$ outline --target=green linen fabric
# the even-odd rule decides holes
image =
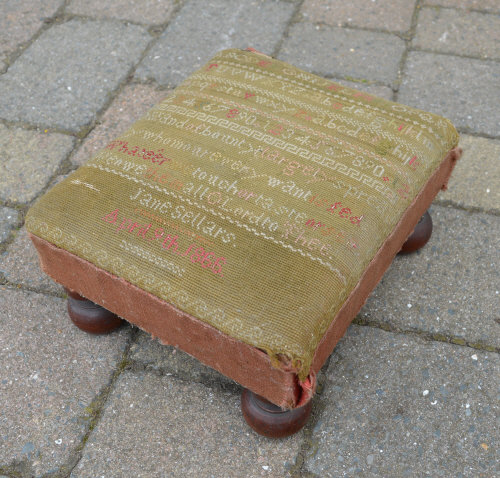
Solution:
[[[279,360],[293,364],[302,380],[307,376],[315,349],[335,315],[409,204],[451,148],[457,145],[458,136],[452,125],[444,118],[353,90],[252,51],[223,50],[176,88],[174,92],[89,161],[46,194],[31,209],[26,220],[28,231],[155,295],[237,339],[266,351],[277,365]]]

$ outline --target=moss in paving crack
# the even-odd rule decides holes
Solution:
[[[322,406],[320,410],[314,410],[304,432],[304,437],[294,465],[288,470],[290,475],[293,478],[316,477],[319,475],[305,471],[302,469],[308,457],[312,457],[316,454],[319,448],[319,440],[312,438],[314,426],[308,425],[312,422],[316,422],[319,415],[323,408]]]
[[[0,475],[4,476],[8,476],[10,478],[30,478],[36,475],[33,471],[32,466],[27,460],[19,461],[15,460],[12,464],[8,465],[0,465]]]
[[[353,322],[356,325],[376,328],[393,333],[398,333],[415,336],[425,340],[442,342],[462,346],[464,346],[479,350],[500,353],[500,347],[497,347],[479,342],[469,342],[462,338],[458,337],[450,336],[440,333],[433,333],[417,329],[408,329],[406,330],[400,329],[387,323],[371,320],[366,316],[364,317],[356,317]]]
[[[88,428],[83,438],[74,451],[66,464],[60,467],[58,471],[47,476],[52,478],[67,477],[80,461],[83,449],[88,441],[91,434],[97,425],[102,414],[104,406],[118,378],[125,369],[129,366],[130,362],[129,358],[130,346],[136,336],[133,333],[128,344],[120,362],[117,366],[110,381],[94,399],[89,406],[84,409],[86,415],[80,418],[81,421],[88,423]]]
[[[9,128],[17,128],[22,129],[28,131],[33,131],[39,133],[43,132],[47,134],[53,133],[58,134],[75,137],[77,133],[63,128],[51,127],[47,127],[46,125],[34,123],[31,123],[24,121],[4,120],[0,119],[0,124],[2,124]]]
[[[306,460],[316,454],[319,448],[320,440],[313,437],[315,427],[327,404],[322,403],[321,398],[322,393],[326,385],[327,379],[326,375],[321,370],[318,375],[316,393],[313,399],[313,406],[310,418],[303,430],[303,440],[294,465],[288,471],[293,478],[319,478],[316,474],[303,470]],[[326,370],[330,361],[330,357],[322,368]]]
[[[214,376],[210,373],[200,373],[197,378],[189,376],[190,370],[186,369],[180,371],[174,368],[163,367],[159,367],[149,363],[145,363],[139,360],[130,360],[126,369],[134,373],[139,373],[143,372],[147,373],[151,373],[158,377],[162,377],[167,376],[186,383],[197,383],[211,389],[218,389],[223,391],[227,391],[231,393],[237,394],[241,393],[241,386],[237,383],[233,381],[224,382],[214,379]]]
[[[89,428],[85,436],[82,441],[83,445],[86,443],[90,434],[97,424],[98,421],[102,414],[103,408],[108,397],[115,382],[119,376],[130,364],[129,358],[125,356],[118,365],[109,384],[96,396],[89,406],[86,406],[84,410],[87,415],[81,418],[84,422],[89,422]]]
[[[476,349],[484,351],[492,352],[496,353],[500,353],[500,349],[496,347],[484,344],[478,343],[470,343],[469,346]]]
[[[42,474],[42,478],[68,478],[70,474],[73,469],[77,464],[80,459],[80,456],[73,455],[66,464],[62,465],[58,470],[54,471],[50,471],[43,475]],[[30,475],[30,478],[33,476],[35,475]]]
[[[443,342],[448,342],[448,338],[444,335],[442,334],[434,333],[430,335],[430,338],[433,340]]]
[[[68,295],[64,292],[47,291],[47,290],[36,287],[30,287],[23,284],[8,281],[0,271],[0,286],[3,286],[3,290],[12,289],[16,289],[21,290],[27,292],[32,292],[38,294],[61,299],[67,299]]]
[[[372,83],[368,80],[364,79],[360,79],[349,76],[344,76],[345,80],[357,83],[366,84],[370,84]]]
[[[104,406],[118,377],[129,364],[128,355],[130,346],[128,346],[123,355],[121,361],[118,365],[109,383],[96,397],[89,406],[84,409],[86,416],[80,418],[80,421],[88,423],[88,427],[84,436],[69,458],[67,462],[56,471],[45,474],[42,478],[66,478],[70,475],[72,471],[77,465],[81,458],[83,450],[92,432],[96,427],[103,412]]]
[[[453,200],[449,199],[439,199],[439,196],[432,204],[438,205],[444,207],[456,209],[467,212],[472,213],[480,213],[489,214],[495,216],[500,216],[500,211],[497,209],[486,209],[483,207],[467,205],[467,206],[458,203]]]

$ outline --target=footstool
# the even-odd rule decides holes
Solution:
[[[284,436],[298,431],[308,420],[318,372],[398,252],[416,250],[428,241],[432,224],[426,211],[439,190],[445,186],[459,154],[457,131],[446,119],[334,83],[257,52],[232,49],[220,52],[96,156],[44,195],[30,210],[25,222],[45,272],[67,289],[69,316],[78,327],[92,333],[109,332],[126,320],[165,343],[178,347],[244,386],[242,409],[247,422],[259,433],[270,436]]]

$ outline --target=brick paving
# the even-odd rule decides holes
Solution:
[[[238,0],[187,0],[177,15],[164,31],[141,64],[137,68],[136,77],[141,81],[152,79],[161,85],[174,86],[178,84],[193,71],[200,67],[218,51],[227,48],[244,48],[251,46],[267,54],[273,54],[294,12],[294,4],[290,2],[265,0],[245,2]]]
[[[396,258],[360,313],[360,317],[376,321],[397,330],[409,330],[437,337],[451,337],[455,342],[500,349],[500,335],[498,331],[498,311],[500,275],[498,264],[500,257],[500,223],[498,216],[443,207],[435,205],[431,208],[434,230],[430,243],[416,254]]]
[[[408,476],[456,477],[461,476],[491,476],[497,465],[494,437],[498,434],[495,422],[499,407],[492,406],[496,401],[496,386],[489,380],[500,373],[500,360],[497,354],[458,347],[438,342],[428,342],[416,337],[353,326],[333,355],[327,374],[328,381],[323,394],[325,408],[314,429],[317,444],[306,459],[305,469],[320,477],[361,476],[401,477]]]
[[[87,16],[92,18],[109,19],[118,19],[149,25],[164,24],[170,19],[175,9],[176,1],[172,0],[159,1],[157,0],[142,0],[139,2],[133,2],[129,0],[117,0],[104,2],[101,0],[71,0],[67,8],[67,12],[73,14]]]
[[[41,269],[38,263],[38,256],[25,228],[17,231],[16,237],[6,248],[6,253],[0,256],[0,273],[5,281],[12,285],[30,290],[34,290],[52,295],[63,296],[63,287],[50,279]]]
[[[462,11],[451,9],[436,9],[431,7],[421,9],[414,44],[415,48],[439,52],[470,56],[474,57],[500,59],[500,19],[499,15],[474,12],[463,15]]]
[[[49,28],[34,42],[21,55],[0,78],[0,118],[16,122],[27,122],[35,125],[77,132],[82,128],[90,125],[96,114],[105,104],[108,96],[126,77],[132,67],[139,59],[151,38],[143,27],[115,22],[73,20]]]
[[[281,477],[294,465],[294,457],[299,453],[302,438],[300,434],[279,441],[266,439],[241,426],[239,394],[235,391],[219,389],[196,382],[187,382],[170,376],[139,372],[133,373],[125,372],[119,378],[104,410],[102,418],[85,448],[82,459],[72,473],[72,478],[80,478],[92,476],[135,476],[139,477],[158,476],[264,476]],[[149,439],[130,444],[129,436],[147,436]],[[133,451],[133,460],[123,460],[123,456]],[[152,426],[152,423],[170,424],[168,427]]]
[[[392,34],[326,26],[306,22],[293,25],[290,29],[290,36],[285,40],[279,57],[300,67],[324,76],[337,77],[349,79],[378,81],[391,86],[397,77],[398,67],[403,55],[405,46],[403,40]]]
[[[397,98],[399,102],[433,112],[438,112],[452,121],[457,128],[464,132],[495,137],[500,136],[500,111],[497,106],[497,101],[500,82],[500,63],[496,61],[487,61],[419,51],[411,51],[408,56],[404,71],[401,87]]]
[[[27,203],[37,196],[46,185],[51,177],[57,170],[59,166],[71,151],[75,142],[74,137],[55,133],[50,133],[45,130],[41,131],[29,130],[17,127],[10,127],[0,124],[0,148],[1,152],[0,173],[0,196],[1,200],[17,203]]]
[[[449,7],[466,10],[475,11],[479,11],[496,13],[500,13],[500,5],[497,0],[425,0],[425,4],[432,5],[438,7]]]
[[[7,241],[12,231],[17,224],[19,216],[18,212],[14,209],[5,207],[0,207],[0,242],[4,242]]]
[[[75,327],[67,320],[65,300],[35,293],[1,288],[0,299],[4,306],[1,311],[2,333],[0,337],[0,355],[2,366],[1,386],[3,407],[1,420],[2,436],[0,451],[3,466],[19,462],[26,462],[26,467],[35,476],[63,467],[70,461],[75,450],[85,437],[92,412],[92,406],[97,396],[108,383],[123,354],[130,328],[125,328],[106,337],[89,336]]]
[[[15,57],[18,50],[25,44],[29,42],[31,38],[39,32],[44,23],[44,19],[49,19],[54,16],[64,3],[63,0],[47,0],[43,2],[36,0],[4,0],[1,5],[2,11],[0,18],[0,62],[3,62],[5,67],[10,63],[10,57]]]
[[[316,23],[325,23],[334,26],[347,26],[360,27],[402,32],[410,30],[413,12],[413,8],[407,8],[412,3],[407,0],[387,0],[383,2],[369,2],[362,0],[352,0],[349,2],[342,0],[305,0],[302,5],[301,12],[307,20]]]
[[[462,134],[461,139],[461,146],[464,150],[462,159],[457,165],[450,180],[448,190],[440,194],[436,202],[441,203],[452,203],[465,209],[472,208],[500,213],[500,170],[499,166],[500,154],[500,142],[493,140]]]
[[[500,4],[495,0],[391,0],[386,2],[325,0],[178,0],[152,1],[8,0],[0,3],[0,304],[0,398],[0,477],[271,476],[275,477],[418,476],[492,477],[500,475],[496,418],[500,414],[496,385],[499,373],[500,331],[499,309],[500,217],[500,87],[499,22]],[[90,337],[72,326],[66,315],[63,289],[43,275],[23,225],[25,211],[45,190],[84,162],[220,48],[250,46],[355,88],[447,116],[459,129],[464,153],[446,192],[440,194],[431,209],[435,230],[429,244],[414,256],[397,257],[320,374],[320,388],[313,401],[313,417],[303,430],[287,440],[268,440],[253,433],[243,421],[239,407],[240,386],[176,349],[163,346],[129,325],[108,336]]]

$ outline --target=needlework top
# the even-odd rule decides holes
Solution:
[[[283,356],[294,365],[301,380],[306,378],[317,345],[365,269],[421,188],[459,138],[454,128],[446,119],[336,84],[282,62],[253,52],[231,49],[220,52],[135,124],[42,198],[30,211],[26,223],[30,232],[155,295],[237,339],[268,352],[276,365]]]

